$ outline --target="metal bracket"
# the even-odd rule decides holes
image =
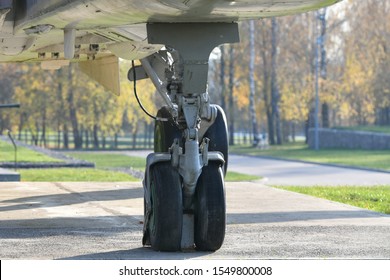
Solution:
[[[147,23],[148,42],[152,44],[163,44],[178,51],[183,64],[183,77],[182,81],[183,87],[182,92],[185,94],[192,94],[196,93],[200,94],[206,92],[208,68],[208,61],[211,51],[217,46],[224,43],[234,43],[239,41],[238,23]]]
[[[136,78],[137,81],[142,80],[148,78],[149,78],[147,74],[141,64],[137,66],[133,67],[128,71],[128,80],[132,82],[134,81],[134,75]],[[135,71],[135,75],[134,74]]]
[[[207,102],[205,106],[204,104],[201,108],[202,111],[206,111],[206,112],[202,114],[202,122],[200,123],[200,127],[198,133],[198,135],[199,139],[203,139],[204,134],[206,133],[209,128],[213,125],[217,117],[218,113],[218,111],[217,106],[213,105],[211,105]]]
[[[159,93],[169,107],[170,107],[174,117],[177,115],[177,105],[173,104],[173,103],[168,95],[167,91],[166,86],[160,79],[156,72],[154,70],[148,59],[149,58],[145,58],[140,60],[144,69],[146,73],[149,77],[153,83]]]

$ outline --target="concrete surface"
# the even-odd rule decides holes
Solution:
[[[2,168],[0,168],[0,182],[16,182],[20,181],[20,174],[17,172]]]
[[[272,188],[258,183],[228,183],[226,187],[227,203],[227,230],[224,244],[221,249],[215,252],[161,253],[141,246],[142,235],[143,193],[140,183],[11,183],[0,183],[0,259],[191,259],[195,258],[210,259],[252,259],[329,258],[390,259],[390,216],[299,194]]]
[[[236,155],[231,155],[229,159],[229,170],[242,173],[261,176],[265,178],[264,183],[268,185],[286,185],[313,186],[317,185],[326,186],[331,186],[344,185],[355,186],[390,185],[390,173],[339,167],[318,164],[289,161],[257,157],[252,157]]]
[[[311,186],[319,185],[326,186],[330,186],[347,185],[352,186],[361,185],[365,186],[382,185],[390,185],[390,173],[381,172],[349,168],[338,167],[312,163],[307,163],[249,156],[234,155],[230,154],[228,170],[236,172],[264,177],[263,183],[270,185],[288,185]],[[151,151],[141,151],[127,151],[121,153],[132,156],[146,157]]]

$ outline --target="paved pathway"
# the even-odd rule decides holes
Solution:
[[[259,183],[243,182],[226,184],[227,208],[227,227],[225,241],[221,249],[215,252],[161,253],[142,247],[143,191],[140,183],[22,183],[0,183],[0,259],[195,259],[273,259],[306,258],[328,259],[329,258],[390,259],[390,216],[346,205],[265,186]]]
[[[229,170],[247,174],[256,175],[265,177],[264,183],[268,185],[298,185],[303,186],[326,185],[334,186],[341,185],[390,185],[390,173],[378,172],[350,168],[346,168],[307,163],[271,159],[233,155],[229,158]]]
[[[296,185],[305,186],[324,185],[328,186],[347,185],[363,185],[367,186],[380,185],[390,185],[390,173],[370,171],[350,168],[337,167],[311,163],[306,163],[280,160],[249,156],[229,155],[229,170],[247,174],[261,176],[265,178],[263,182],[268,185]],[[129,151],[124,154],[135,156],[146,157],[150,151]]]

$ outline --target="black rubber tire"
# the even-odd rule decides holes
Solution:
[[[217,151],[222,153],[224,157],[225,163],[223,167],[223,173],[225,177],[226,175],[228,163],[228,151],[229,147],[228,136],[229,138],[228,131],[227,122],[225,114],[222,108],[217,105],[213,105],[216,106],[218,111],[216,119],[212,126],[207,130],[204,136],[210,139],[209,147],[209,151]]]
[[[170,162],[155,163],[150,170],[151,190],[151,197],[152,211],[149,222],[149,231],[151,247],[157,251],[177,251],[181,249],[182,223],[183,208],[182,203],[182,191],[180,177],[177,171],[171,167]]]
[[[204,167],[201,175],[198,181],[196,191],[195,224],[195,243],[197,250],[206,251],[214,251],[219,249],[222,245],[225,236],[226,222],[226,210],[225,193],[223,173],[219,163],[215,162],[209,162],[209,165]]]
[[[150,243],[150,239],[149,230],[145,225],[147,225],[148,221],[147,216],[146,204],[146,200],[144,196],[144,226],[143,233],[142,244],[143,246],[147,246],[151,245]]]
[[[157,120],[155,123],[154,140],[154,152],[168,152],[168,150],[172,145],[175,139],[181,139],[182,134],[177,126],[174,121],[170,112],[169,111],[168,107],[163,107],[158,111],[157,116],[159,118],[164,118],[169,120],[167,121],[161,121]]]

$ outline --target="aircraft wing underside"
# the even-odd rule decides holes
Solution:
[[[284,15],[312,10],[338,2],[338,0],[286,0],[282,1],[270,0],[149,0],[116,0],[112,1],[98,0],[87,1],[83,0],[0,0],[0,62],[42,61],[43,68],[55,69],[65,65],[70,61],[86,61],[97,60],[109,57],[109,61],[102,64],[108,66],[113,56],[125,59],[141,59],[154,53],[160,49],[162,45],[152,45],[147,43],[146,23],[197,22],[233,22],[241,20]],[[90,72],[99,68],[99,62],[92,66],[84,65],[85,70]],[[76,46],[75,50],[69,50],[67,56],[66,49]]]

